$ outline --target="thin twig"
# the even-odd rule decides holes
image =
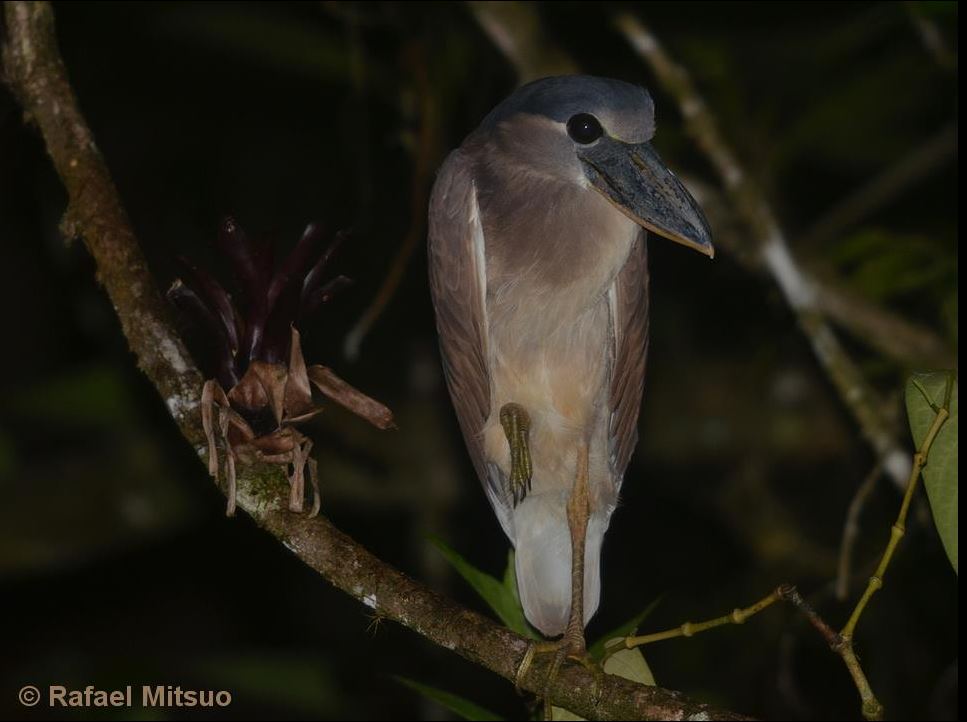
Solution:
[[[203,381],[168,320],[165,308],[90,131],[79,110],[57,47],[53,10],[48,2],[5,2],[6,38],[3,49],[3,74],[26,113],[38,125],[53,163],[69,193],[66,228],[72,236],[80,236],[94,259],[100,279],[117,312],[127,341],[145,375],[164,397],[184,437],[204,455],[204,439],[197,416]],[[284,511],[287,493],[285,480],[277,467],[249,466],[239,474],[238,505],[320,575],[379,614],[512,681],[530,642],[492,621],[450,601],[380,561],[322,517],[311,519]],[[689,700],[661,688],[640,685],[609,674],[600,679],[580,665],[565,665],[553,679],[547,678],[548,666],[539,659],[520,681],[521,687],[589,719],[746,719],[740,715]]]
[[[824,639],[831,650],[842,658],[852,678],[861,698],[863,716],[869,720],[878,720],[882,718],[883,708],[875,696],[853,648],[851,640],[845,638],[831,628],[799,593],[795,587],[790,587],[784,599],[797,608]]]
[[[677,100],[687,129],[721,176],[726,193],[751,232],[747,238],[755,243],[754,251],[769,270],[796,315],[819,360],[888,474],[897,483],[902,484],[910,472],[909,454],[897,443],[895,431],[883,412],[884,405],[862,375],[856,364],[840,343],[824,317],[816,296],[816,287],[804,273],[791,251],[785,236],[766,198],[742,166],[734,152],[719,132],[715,118],[697,91],[687,71],[669,57],[655,36],[636,18],[628,14],[619,14],[615,20],[616,26],[633,48],[650,66],[660,84]]]
[[[882,468],[877,463],[858,488],[848,508],[842,537],[835,590],[836,598],[842,601],[846,599],[849,593],[850,579],[853,552],[859,531],[859,517],[863,507],[873,490],[877,481],[882,473]]]
[[[624,649],[629,649],[672,638],[689,637],[707,630],[730,624],[737,625],[742,624],[750,617],[768,608],[777,602],[784,601],[795,607],[824,639],[829,647],[842,658],[861,697],[864,715],[867,719],[876,720],[881,718],[883,710],[875,696],[848,637],[838,633],[824,621],[811,605],[802,597],[795,586],[785,583],[756,603],[744,609],[735,609],[731,613],[702,622],[688,622],[666,631],[638,636],[631,636],[609,642],[606,648],[605,659]]]
[[[841,642],[839,635],[820,616],[815,610],[802,596],[796,587],[790,585],[783,588],[783,599],[795,607],[824,639],[830,647],[837,647]]]
[[[914,458],[907,486],[896,521],[892,527],[889,541],[877,569],[871,577],[865,590],[841,633],[844,639],[851,640],[856,626],[866,606],[875,592],[882,588],[884,576],[899,542],[905,532],[908,511],[919,480],[921,470],[926,463],[930,449],[936,436],[949,416],[949,407],[952,384],[952,375],[949,379],[943,405],[938,409],[934,420]]]
[[[746,608],[737,608],[728,614],[705,621],[699,622],[686,622],[674,628],[660,632],[636,636],[631,636],[609,641],[606,645],[605,661],[613,655],[622,650],[635,648],[656,642],[679,637],[690,637],[713,628],[726,625],[741,625],[749,618],[769,607],[776,602],[784,599],[791,587],[781,586],[762,599]]]
[[[882,719],[884,709],[874,693],[856,655],[853,644],[855,629],[864,610],[875,592],[882,588],[885,574],[901,538],[904,534],[907,515],[923,467],[926,463],[933,442],[948,417],[953,377],[948,379],[944,403],[937,409],[935,418],[914,458],[913,465],[898,515],[892,527],[889,541],[882,557],[847,622],[839,633],[835,633],[797,594],[790,598],[805,614],[830,645],[831,649],[841,656],[854,681],[861,698],[863,715],[870,720]]]

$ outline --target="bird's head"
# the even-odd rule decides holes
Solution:
[[[504,160],[512,160],[516,167],[562,182],[571,183],[600,194],[621,212],[646,229],[710,256],[714,254],[709,226],[700,207],[676,176],[665,166],[650,142],[655,132],[653,100],[645,89],[622,81],[588,76],[561,76],[538,80],[523,86],[496,107],[483,121],[480,128],[493,142]]]

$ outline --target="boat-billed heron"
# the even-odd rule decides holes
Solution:
[[[645,239],[649,231],[712,256],[711,234],[701,209],[676,177],[663,163],[650,143],[655,131],[653,102],[646,89],[627,83],[588,75],[545,78],[525,85],[499,104],[446,160],[436,178],[429,209],[429,276],[446,379],[473,464],[506,535],[516,547],[516,573],[521,602],[528,621],[546,636],[562,635],[568,654],[585,653],[584,626],[599,606],[601,547],[636,440],[648,340],[648,275]]]

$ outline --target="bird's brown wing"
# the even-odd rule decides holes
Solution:
[[[462,431],[475,468],[494,505],[503,495],[498,484],[490,478],[483,455],[482,429],[490,413],[491,385],[487,359],[487,327],[485,297],[486,286],[483,247],[483,238],[470,159],[458,150],[450,154],[439,173],[430,199],[428,237],[429,277],[446,380]]]
[[[647,261],[646,232],[642,230],[634,245],[628,259],[616,278],[612,290],[612,324],[614,335],[614,361],[610,397],[610,445],[611,465],[616,483],[620,484],[638,439],[637,423],[643,391],[645,367],[649,335],[649,283]]]

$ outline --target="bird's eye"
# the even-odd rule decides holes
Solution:
[[[568,135],[575,141],[581,144],[589,144],[595,141],[603,135],[603,130],[601,124],[593,115],[586,113],[581,113],[573,116],[568,120],[567,125]]]

